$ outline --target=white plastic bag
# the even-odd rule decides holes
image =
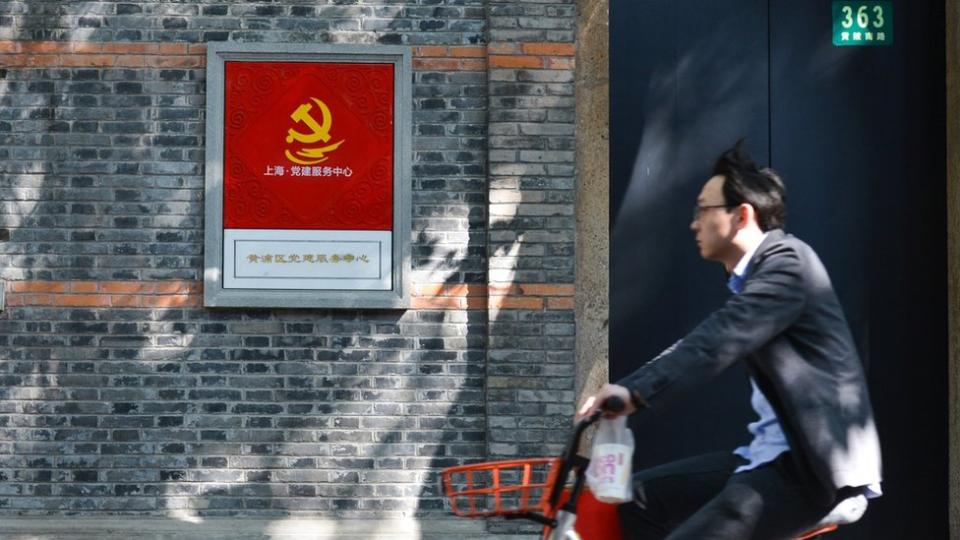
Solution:
[[[631,474],[634,445],[633,434],[626,425],[626,415],[612,419],[602,418],[599,422],[591,453],[590,465],[586,473],[587,483],[597,500],[607,503],[622,503],[632,500]]]

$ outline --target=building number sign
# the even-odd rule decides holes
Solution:
[[[833,44],[837,46],[888,46],[893,44],[893,10],[891,1],[861,1],[857,2],[841,1],[836,1],[832,3],[833,25]]]

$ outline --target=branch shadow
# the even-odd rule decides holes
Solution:
[[[0,315],[1,373],[8,383],[0,392],[1,476],[18,483],[0,494],[0,514],[30,516],[164,516],[191,524],[194,537],[217,532],[213,517],[255,517],[271,521],[322,516],[333,535],[339,518],[448,518],[436,481],[438,469],[486,455],[484,385],[488,323],[486,305],[474,308],[371,311],[44,308],[10,309]],[[15,281],[199,280],[202,272],[202,169],[183,165],[202,162],[202,153],[187,143],[202,143],[202,114],[179,121],[159,114],[172,108],[202,108],[203,70],[144,70],[113,68],[51,68],[28,74],[0,69],[0,169],[15,212],[0,214],[0,223],[11,230],[11,242],[0,244],[2,277]],[[437,217],[466,223],[466,231],[422,226],[413,241],[413,271],[432,284],[486,286],[486,190],[483,166],[470,162],[485,149],[483,127],[469,124],[447,134],[457,140],[457,148],[417,148],[458,162],[454,179],[426,166],[414,174],[415,223]],[[84,41],[115,37],[104,27],[69,29],[73,17],[99,13],[101,2],[27,2],[23,17],[54,21],[46,28],[14,28],[7,35],[14,40]],[[149,95],[148,84],[180,85],[182,96]],[[435,84],[426,77],[414,86],[438,98]],[[176,189],[193,190],[189,198],[167,198]],[[469,80],[458,91],[472,98]]]

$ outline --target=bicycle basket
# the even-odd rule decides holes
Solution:
[[[541,511],[546,515],[550,513],[548,498],[559,473],[560,458],[535,458],[531,459],[479,463],[447,468],[442,471],[441,477],[444,491],[453,513],[461,517],[478,517],[503,516]]]

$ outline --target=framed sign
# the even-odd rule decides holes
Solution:
[[[206,185],[204,305],[209,306],[354,308],[403,308],[409,305],[410,226],[411,70],[408,48],[381,46],[210,43],[207,51]]]

